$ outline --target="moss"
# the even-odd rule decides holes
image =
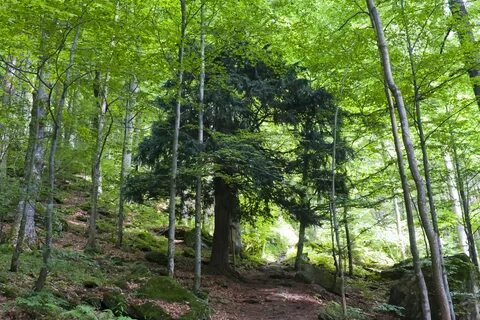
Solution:
[[[14,286],[3,284],[1,284],[0,287],[0,293],[4,296],[8,298],[14,298],[18,296],[19,294],[19,293],[18,289]]]
[[[158,276],[149,279],[144,285],[139,288],[137,295],[143,298],[162,300],[168,302],[188,302],[192,310],[187,314],[180,319],[208,319],[209,311],[207,304],[198,298],[190,291],[184,288],[176,281],[170,277],[162,276]]]
[[[139,229],[132,229],[125,232],[126,236],[125,243],[130,246],[145,252],[150,251],[158,251],[156,252],[164,251],[165,246],[166,248],[167,240],[163,237],[157,236],[145,230]]]
[[[104,219],[97,221],[97,229],[99,233],[103,233],[114,234],[116,229],[115,225],[109,221]]]
[[[22,310],[29,315],[35,319],[49,319],[47,320],[59,319],[59,315],[66,309],[63,308],[68,308],[68,304],[65,300],[54,295],[50,292],[46,291],[40,291],[42,292],[35,293],[22,297],[16,298],[16,305]]]
[[[112,312],[116,315],[121,315],[125,313],[127,309],[128,304],[126,299],[121,292],[122,291],[116,290],[110,290],[112,291],[108,291],[103,294],[102,305],[107,309],[112,310]]]
[[[129,269],[129,274],[127,277],[128,280],[133,280],[143,278],[150,276],[150,271],[148,267],[141,263],[136,263],[132,265],[131,265]]]
[[[129,314],[133,316],[137,319],[146,320],[168,320],[172,319],[161,307],[157,306],[151,302],[149,302],[139,305],[133,305],[129,307]]]
[[[182,253],[182,254],[184,257],[193,258],[195,257],[195,250],[191,248],[187,247],[186,249],[185,247]]]

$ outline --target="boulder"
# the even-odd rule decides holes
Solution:
[[[298,281],[311,284],[316,284],[321,286],[331,292],[337,294],[341,294],[340,280],[333,274],[328,271],[308,263],[301,264],[301,270],[295,274],[295,279]]]
[[[127,309],[128,304],[127,300],[120,290],[109,290],[103,294],[102,302],[101,304],[104,309],[108,309],[112,311],[114,314],[118,316],[124,314]]]
[[[171,278],[166,276],[157,276],[151,278],[137,290],[136,294],[140,299],[157,300],[172,303],[185,303],[189,307],[187,312],[180,317],[180,319],[196,319],[200,320],[205,319],[209,319],[210,312],[207,303],[196,296],[190,291],[181,286],[178,282]],[[147,306],[143,305],[136,308],[136,311],[143,310],[151,312],[152,308],[161,308],[161,305],[153,303]],[[145,317],[146,320],[151,318]],[[168,318],[160,318],[163,319],[170,319]]]
[[[166,254],[159,252],[147,252],[145,255],[145,259],[150,262],[156,263],[166,266],[168,262],[168,258]]]
[[[475,267],[470,261],[469,257],[464,254],[460,254],[444,258],[447,271],[449,282],[450,292],[453,292],[452,297],[457,320],[476,320],[480,318],[477,312],[476,299],[472,291],[478,292],[478,284],[479,274]],[[406,318],[414,320],[418,319],[422,319],[421,314],[420,297],[412,264],[410,260],[406,263],[402,263],[395,266],[383,275],[390,278],[397,279],[393,284],[390,291],[389,304],[399,306],[404,308]],[[422,260],[422,269],[429,292],[429,299],[432,312],[432,320],[440,319],[435,311],[439,309],[432,294],[434,292],[432,280],[431,263],[426,260]]]

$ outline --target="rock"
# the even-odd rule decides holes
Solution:
[[[101,304],[104,309],[108,309],[112,311],[117,316],[125,314],[128,304],[126,299],[123,295],[121,291],[117,290],[112,290],[105,292],[103,295],[102,302]]]
[[[87,294],[83,294],[82,299],[81,297],[83,303],[90,305],[96,308],[96,309],[100,309],[102,305],[102,297],[95,293],[85,293]]]
[[[161,265],[167,265],[168,261],[168,258],[166,254],[159,252],[147,252],[145,255],[145,259],[150,262],[157,263]]]
[[[14,298],[18,296],[19,295],[19,291],[18,290],[15,286],[11,286],[6,284],[1,284],[0,287],[0,294],[8,298]]]
[[[148,267],[141,263],[136,263],[132,265],[131,265],[129,269],[130,273],[128,276],[128,280],[133,280],[150,276],[150,271]]]
[[[166,276],[157,276],[151,278],[136,291],[137,296],[144,299],[151,299],[160,300],[168,302],[182,302],[187,303],[190,307],[190,311],[181,318],[183,319],[196,319],[200,320],[205,319],[209,319],[209,315],[210,311],[206,302],[201,300],[190,291],[182,287],[178,282],[171,278]],[[148,306],[140,306],[140,309],[151,310],[154,307],[150,305]],[[162,319],[171,319],[169,318],[159,318]],[[140,310],[137,307],[136,311]]]
[[[128,308],[128,315],[134,319],[145,320],[168,320],[172,319],[162,308],[158,306],[151,302],[147,302],[139,305],[130,305]]]
[[[295,274],[295,279],[298,281],[310,284],[316,284],[321,286],[333,293],[340,294],[341,290],[340,285],[340,281],[336,279],[335,275],[334,275],[327,271],[305,262],[302,266],[300,271]]]
[[[470,261],[469,257],[464,254],[460,254],[444,258],[448,275],[450,291],[456,293],[452,295],[457,320],[476,320],[480,318],[476,313],[475,306],[475,297],[471,294],[473,285],[478,290],[478,284],[479,274],[475,267]],[[418,319],[422,319],[421,314],[420,297],[411,261],[407,261],[407,263],[402,263],[393,267],[391,271],[385,274],[399,278],[393,284],[390,291],[389,304],[399,306],[404,308],[406,318],[414,320]],[[423,259],[422,264],[422,269],[430,295],[429,297],[432,314],[432,320],[440,319],[435,311],[439,309],[432,294],[434,292],[431,273],[431,265],[429,261]]]
[[[98,281],[94,279],[88,279],[83,282],[83,286],[88,289],[97,288],[99,285]]]
[[[184,237],[184,241],[185,245],[189,247],[194,248],[195,244],[195,229],[191,229],[187,231],[186,230]],[[209,248],[212,246],[213,238],[211,235],[206,232],[202,232],[202,247],[205,248]]]

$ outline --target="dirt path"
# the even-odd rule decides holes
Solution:
[[[207,275],[203,285],[210,293],[210,303],[214,311],[213,320],[267,320],[272,319],[279,320],[284,319],[313,320],[318,319],[316,314],[322,301],[315,291],[315,286],[300,283],[294,280],[292,272],[282,271],[279,266],[273,265],[258,270],[254,270],[243,273],[244,281],[232,280]]]

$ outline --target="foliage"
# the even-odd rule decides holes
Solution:
[[[405,308],[398,306],[393,305],[385,303],[382,303],[375,307],[375,310],[380,312],[391,313],[397,316],[403,316]]]
[[[319,313],[319,320],[332,320],[341,319],[348,320],[346,319],[357,320],[363,320],[368,318],[360,309],[352,307],[347,307],[347,312],[345,316],[343,314],[342,307],[338,302],[332,301],[323,306]]]
[[[62,309],[68,307],[68,302],[59,297],[58,297],[47,291],[43,291],[37,293],[17,298],[16,301],[17,306],[27,313],[33,317],[40,319],[55,319],[61,313]]]

